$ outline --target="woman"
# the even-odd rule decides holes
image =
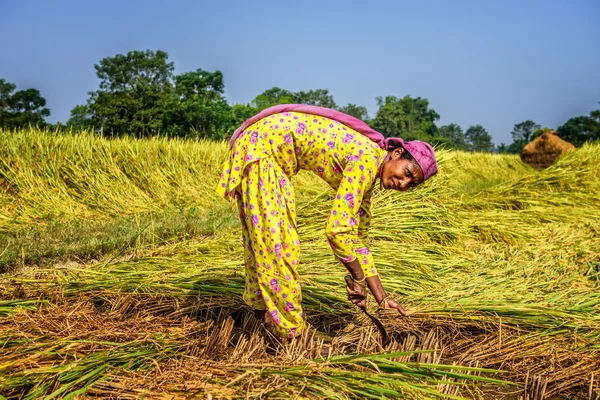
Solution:
[[[404,316],[405,310],[395,301],[386,295],[376,271],[371,253],[365,243],[371,218],[370,206],[372,193],[378,179],[382,188],[404,191],[421,183],[438,172],[434,151],[429,144],[418,141],[404,142],[399,138],[385,138],[362,121],[337,111],[319,107],[302,105],[281,105],[267,109],[245,122],[233,135],[217,191],[222,197],[237,200],[243,231],[246,277],[244,301],[282,337],[294,337],[300,334],[305,324],[301,304],[301,291],[297,269],[299,261],[299,241],[296,226],[296,208],[294,190],[289,179],[301,168],[316,173],[337,191],[327,223],[325,232],[333,252],[345,266],[353,278],[352,287],[347,287],[350,302],[362,307],[366,305],[366,286],[370,289],[380,307],[397,310]]]

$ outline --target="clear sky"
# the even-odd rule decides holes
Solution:
[[[371,116],[377,111],[375,96],[408,95],[428,98],[431,106],[442,116],[439,125],[454,122],[466,129],[469,125],[482,124],[492,135],[496,144],[511,142],[510,130],[515,123],[531,119],[542,125],[555,128],[572,116],[586,115],[600,105],[600,0],[466,0],[380,1],[374,0],[236,1],[224,0],[198,1],[111,0],[95,1],[73,0],[0,0],[0,77],[17,84],[17,89],[36,87],[47,100],[52,113],[50,121],[66,121],[73,105],[85,103],[88,91],[96,90],[99,82],[92,65],[105,57],[134,50],[165,50],[175,64],[176,74],[200,68],[211,71],[218,69],[224,73],[226,95],[229,101],[247,103],[264,90],[276,86],[292,90],[328,89],[338,104],[356,103],[367,107]]]

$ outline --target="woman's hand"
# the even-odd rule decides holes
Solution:
[[[397,309],[400,314],[404,316],[408,315],[407,314],[406,310],[399,304],[394,300],[393,299],[388,297],[384,299],[382,304],[380,306],[381,308],[388,309]]]
[[[346,281],[346,289],[348,293],[348,300],[357,306],[362,308],[366,306],[366,297],[367,295],[366,288],[357,283],[353,281],[352,282]]]

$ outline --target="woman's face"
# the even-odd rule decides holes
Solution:
[[[382,169],[381,178],[382,186],[386,189],[390,189],[404,191],[417,185],[423,182],[423,174],[421,169],[415,162],[400,157],[405,150],[402,148],[398,148],[393,150],[388,154],[387,159],[383,165]]]

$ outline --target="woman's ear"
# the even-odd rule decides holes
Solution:
[[[404,151],[405,150],[401,147],[399,147],[392,150],[391,157],[389,157],[393,160],[399,159]]]

